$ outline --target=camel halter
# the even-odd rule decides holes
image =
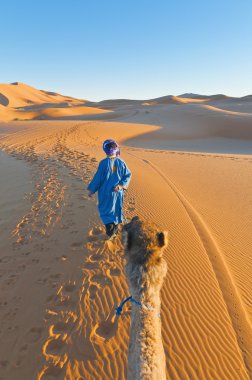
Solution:
[[[156,309],[150,306],[144,304],[134,299],[131,295],[121,302],[121,303],[115,310],[115,312],[117,316],[121,316],[121,315],[123,308],[124,304],[129,301],[130,301],[143,308],[144,309],[152,311],[155,311]],[[159,312],[157,315],[160,317],[160,316]]]

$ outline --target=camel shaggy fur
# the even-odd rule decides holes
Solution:
[[[162,256],[163,250],[168,245],[168,235],[166,231],[160,232],[154,224],[144,222],[137,217],[134,217],[131,222],[124,226],[122,232],[122,239],[125,251],[126,263],[125,270],[130,292],[134,299],[141,302],[142,306],[132,303],[132,308],[129,349],[128,354],[128,365],[127,380],[162,380],[166,379],[166,372],[165,357],[161,334],[160,301],[160,292],[167,269],[166,263]]]

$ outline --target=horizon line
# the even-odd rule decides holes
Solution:
[[[194,95],[207,97],[220,96],[224,96],[230,98],[234,98],[241,99],[247,97],[252,96],[252,93],[240,96],[228,95],[225,93],[214,93],[210,94],[193,92],[185,92],[178,94],[180,95],[168,94],[154,97],[154,98],[149,97],[147,98],[143,98],[119,97],[115,97],[103,98],[100,100],[91,100],[88,98],[80,97],[73,95],[66,95],[59,90],[59,93],[58,91],[50,90],[45,90],[26,83],[25,82],[17,81],[13,81],[15,82],[4,83],[0,83],[0,85],[17,85],[22,84],[33,88],[40,91],[54,92],[61,95],[74,98],[80,100],[86,100],[86,101],[95,103],[104,101],[119,100],[123,100],[142,101],[153,100],[168,97],[181,97],[187,95],[189,98],[189,95]]]

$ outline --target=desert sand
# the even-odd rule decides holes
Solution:
[[[104,156],[100,145],[105,138],[115,138],[121,144],[121,156],[134,174],[125,200],[125,212],[128,219],[137,214],[145,220],[153,221],[163,230],[169,230],[169,245],[163,254],[169,268],[161,292],[161,306],[162,334],[166,360],[167,379],[188,380],[195,379],[252,379],[252,253],[252,97],[230,98],[223,95],[205,96],[189,94],[146,100],[109,100],[95,103],[37,90],[24,84],[0,85],[0,172],[1,176],[0,195],[0,266],[1,270],[0,313],[0,380],[36,380],[126,379],[130,315],[129,305],[121,317],[115,317],[115,307],[129,294],[124,272],[125,259],[120,239],[107,242],[97,209],[97,200],[87,198],[87,185],[95,172],[99,161]],[[37,120],[44,114],[47,120]],[[12,121],[17,118],[24,121]]]

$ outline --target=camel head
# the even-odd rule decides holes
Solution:
[[[127,261],[126,268],[126,274],[132,286],[144,288],[153,285],[156,287],[161,288],[167,269],[166,263],[163,257],[163,250],[168,244],[168,235],[167,231],[160,231],[157,226],[153,223],[143,221],[136,216],[131,221],[123,227],[122,234],[122,240],[125,251],[125,256]]]

